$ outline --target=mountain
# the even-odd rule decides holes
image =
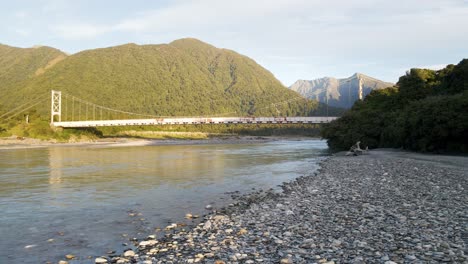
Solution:
[[[328,77],[312,80],[297,80],[290,88],[290,89],[299,93],[305,97],[310,99],[314,99],[320,102],[328,104],[335,107],[346,108],[350,108],[359,97],[359,80],[362,80],[362,92],[364,97],[374,90],[381,89],[394,86],[393,83],[384,82],[360,73],[356,73],[348,78],[338,79],[332,77]],[[328,101],[327,98],[327,92],[328,94]]]
[[[23,81],[37,76],[42,74],[58,62],[66,58],[66,54],[57,49],[52,48],[50,47],[42,46],[30,48],[18,48],[0,44],[0,90],[2,94],[6,93],[9,89],[16,88],[15,85]]]
[[[5,106],[12,106],[48,93],[52,90],[59,90],[93,103],[120,110],[163,116],[222,115],[265,115],[269,116],[286,115],[307,115],[317,111],[319,105],[316,101],[306,100],[297,93],[286,88],[271,73],[249,58],[230,50],[220,49],[196,39],[179,39],[168,44],[152,45],[127,44],[113,47],[88,50],[68,56],[52,67],[47,67],[55,56],[49,56],[28,71],[17,71],[15,75],[21,76],[13,89],[6,90],[0,101]],[[23,62],[22,67],[30,64],[19,58],[17,62]],[[3,68],[10,62],[1,62]]]

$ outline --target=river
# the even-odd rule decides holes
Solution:
[[[204,215],[207,203],[217,207],[226,206],[230,199],[230,192],[248,193],[255,189],[277,188],[280,183],[314,172],[321,157],[327,154],[326,142],[318,140],[282,140],[265,143],[235,144],[169,145],[112,147],[106,146],[53,147],[33,149],[0,149],[0,263],[56,263],[67,254],[75,254],[76,260],[69,263],[93,263],[94,257],[104,255],[111,250],[121,250],[131,246],[130,238],[141,238],[154,233],[156,228],[164,227],[173,222],[182,222],[186,213]]]

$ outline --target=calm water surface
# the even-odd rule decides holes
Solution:
[[[55,263],[67,254],[77,255],[78,259],[69,263],[93,263],[94,257],[104,255],[110,250],[124,250],[122,243],[129,243],[129,237],[141,238],[154,233],[155,228],[164,226],[173,221],[181,222],[186,213],[203,214],[205,205],[224,206],[230,198],[226,192],[239,191],[243,193],[256,189],[267,189],[302,175],[308,174],[317,169],[317,162],[326,152],[326,143],[318,140],[285,140],[270,143],[215,145],[189,145],[118,147],[52,147],[48,148],[0,150],[0,263],[44,263],[48,261]]]

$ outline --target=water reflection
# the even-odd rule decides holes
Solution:
[[[26,197],[47,185],[47,178],[42,177],[49,172],[48,159],[47,155],[44,155],[44,149],[20,149],[18,150],[0,150],[0,199],[0,205],[14,196]]]
[[[317,160],[325,148],[324,142],[311,140],[307,141],[287,141],[264,144],[124,147],[55,147],[40,149],[0,150],[0,209],[2,213],[0,220],[0,263],[37,263],[54,262],[66,254],[73,253],[78,256],[99,255],[111,249],[118,249],[122,242],[122,233],[135,235],[142,230],[154,230],[154,226],[163,226],[173,219],[180,219],[188,212],[203,213],[206,203],[224,202],[225,192],[234,191],[248,191],[252,188],[271,188],[282,182],[308,173],[315,168]],[[140,212],[146,220],[135,227],[134,220],[127,215],[130,210]],[[24,246],[36,243],[39,246],[25,250]],[[53,244],[45,242],[51,238],[55,239]]]
[[[60,187],[59,185],[63,180],[62,175],[63,175],[62,171],[64,167],[63,161],[64,157],[62,153],[59,148],[49,148],[48,150],[49,164],[50,171],[49,184],[51,188],[51,189],[57,186]]]
[[[115,182],[125,187],[131,186],[137,188],[146,189],[156,185],[167,184],[175,185],[188,182],[194,183],[196,179],[205,182],[215,182],[221,180],[225,174],[226,151],[217,151],[206,146],[201,147],[193,146],[160,146],[156,147],[140,147],[128,148],[124,151],[119,148],[48,148],[48,154],[50,171],[49,176],[49,183],[52,188],[67,188],[80,185],[92,185],[104,192],[107,188],[115,188]],[[230,166],[237,166],[234,162]]]

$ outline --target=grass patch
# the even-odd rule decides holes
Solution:
[[[0,137],[8,137],[13,136],[38,139],[43,140],[50,140],[58,142],[75,142],[92,141],[97,139],[102,136],[101,132],[93,128],[77,129],[59,129],[51,127],[48,121],[38,119],[33,122],[27,123],[18,121],[14,122],[14,121],[4,124],[0,124]]]
[[[163,132],[162,135],[166,132],[171,134],[177,132],[181,132],[190,135],[189,133],[199,133],[204,134],[208,137],[227,135],[263,136],[305,136],[318,137],[322,124],[200,124],[196,125],[168,125],[146,126],[133,126],[111,127],[101,127],[97,128],[105,137],[120,136],[133,136],[130,134],[126,135],[127,132],[132,132],[133,134],[143,132]],[[138,136],[146,137],[152,133],[142,133]]]

